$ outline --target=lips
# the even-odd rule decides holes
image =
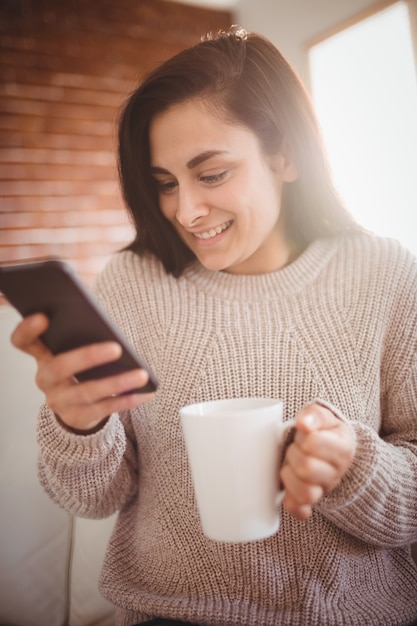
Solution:
[[[194,236],[199,239],[202,239],[207,240],[212,238],[229,228],[232,223],[232,220],[229,220],[229,221],[225,223],[214,228],[211,228],[210,230],[198,233],[194,233]]]

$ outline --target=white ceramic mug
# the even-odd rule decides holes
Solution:
[[[243,398],[198,403],[184,407],[180,411],[181,420],[195,493],[203,531],[208,538],[228,542],[244,542],[262,539],[270,536],[278,530],[280,522],[280,507],[284,494],[279,487],[279,473],[284,435],[293,425],[293,421],[282,423],[283,405],[281,400],[264,398]]]

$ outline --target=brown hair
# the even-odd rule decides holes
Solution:
[[[171,106],[193,98],[202,98],[227,120],[251,129],[257,136],[266,154],[277,153],[284,137],[300,174],[297,180],[284,186],[283,208],[288,236],[301,247],[320,237],[327,236],[355,227],[353,220],[345,210],[333,187],[319,128],[309,96],[295,72],[277,49],[264,37],[235,28],[212,36],[172,57],[148,75],[139,87],[129,98],[121,115],[119,130],[119,173],[124,199],[136,226],[136,236],[128,248],[138,253],[150,251],[159,258],[168,272],[178,277],[194,256],[159,209],[156,185],[150,171],[149,127],[154,116],[166,110]]]

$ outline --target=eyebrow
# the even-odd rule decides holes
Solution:
[[[226,151],[218,150],[210,150],[202,153],[193,158],[186,164],[188,169],[192,169],[209,159],[215,157],[213,156],[221,155],[226,153]]]
[[[197,155],[187,162],[186,165],[189,170],[193,169],[202,163],[218,155],[226,154],[226,151],[218,150],[208,150]],[[151,166],[152,173],[169,174],[169,171],[163,168],[156,166]]]

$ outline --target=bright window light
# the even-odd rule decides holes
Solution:
[[[376,233],[397,238],[417,255],[417,87],[408,7],[406,2],[400,1],[311,47],[310,55],[311,86],[313,99],[323,132],[336,186],[348,209],[360,223]]]

